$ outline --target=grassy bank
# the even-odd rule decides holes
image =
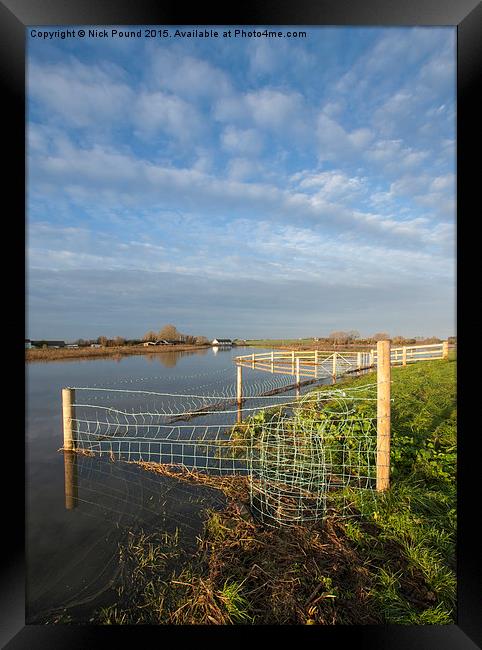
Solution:
[[[94,358],[119,357],[131,355],[148,354],[160,354],[169,352],[194,351],[210,348],[210,345],[176,345],[154,346],[145,347],[142,345],[134,345],[130,346],[123,346],[92,348],[88,347],[74,348],[65,348],[25,349],[25,361],[53,361],[65,359],[73,359]]]
[[[348,520],[334,510],[320,523],[290,528],[264,527],[254,521],[248,510],[247,480],[240,478],[202,478],[223,490],[230,500],[224,512],[208,512],[196,555],[185,557],[176,536],[140,534],[118,549],[121,573],[112,605],[94,613],[92,622],[107,624],[141,623],[214,624],[447,624],[455,622],[456,442],[456,363],[452,360],[423,362],[392,370],[392,405],[391,487],[386,493],[374,493],[373,498],[363,500],[355,489],[348,495],[351,511],[359,516]],[[353,387],[374,382],[373,373],[343,383]],[[196,481],[194,473],[180,472],[179,480]],[[163,473],[172,470],[149,464],[145,468]]]

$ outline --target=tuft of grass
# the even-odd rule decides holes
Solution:
[[[230,618],[233,623],[244,623],[252,621],[253,617],[249,613],[249,604],[247,599],[243,596],[242,589],[242,583],[235,581],[226,580],[222,588],[219,593],[219,597],[225,605]]]

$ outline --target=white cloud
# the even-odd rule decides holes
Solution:
[[[430,185],[430,190],[434,192],[439,192],[448,191],[454,194],[455,184],[455,175],[451,173],[434,178]]]
[[[190,100],[197,98],[213,98],[232,93],[232,87],[230,79],[224,71],[205,60],[184,54],[179,49],[175,51],[163,47],[155,49],[152,53],[151,72],[148,81],[149,88],[154,91],[166,91]]]
[[[395,140],[378,140],[363,154],[368,161],[383,165],[384,169],[390,173],[397,173],[416,168],[420,166],[429,156],[429,152],[425,151],[415,150],[406,146],[400,138]]]
[[[302,96],[296,92],[282,92],[274,89],[267,88],[257,91],[245,94],[245,102],[248,109],[251,113],[252,119],[260,126],[269,129],[278,129],[287,127],[294,122],[298,122],[300,114],[304,113],[304,102]]]
[[[352,157],[356,154],[358,155],[369,143],[373,138],[373,133],[367,128],[355,129],[352,132],[346,131],[342,125],[323,111],[317,117],[316,128],[316,132],[318,147],[318,156],[320,160],[326,160],[341,161],[348,157]]]
[[[350,177],[341,170],[333,170],[321,172],[300,172],[292,176],[292,180],[296,183],[299,190],[316,193],[320,196],[328,200],[341,199],[351,199],[360,194],[365,189],[363,185],[363,179],[356,177]]]
[[[149,134],[157,131],[161,131],[180,140],[188,140],[197,136],[202,129],[202,120],[197,110],[189,103],[177,96],[161,92],[149,93],[145,92],[140,94],[135,103],[133,113],[133,120],[139,132]]]
[[[59,116],[67,123],[75,127],[94,127],[99,121],[107,123],[119,120],[126,117],[128,108],[132,103],[134,96],[133,91],[123,78],[117,67],[111,65],[104,67],[83,64],[74,59],[69,62],[53,64],[29,63],[27,70],[27,92],[34,101],[39,101],[52,115]]]
[[[249,128],[255,128],[266,133],[273,133],[282,140],[289,138],[298,138],[299,142],[306,142],[311,133],[313,120],[313,113],[306,104],[302,95],[297,92],[287,92],[269,87],[265,87],[258,90],[245,93],[235,94],[221,98],[214,106],[213,113],[216,120],[229,124],[232,129],[236,125],[242,125]]]
[[[263,146],[263,141],[261,133],[254,129],[238,129],[232,126],[228,126],[221,134],[221,141],[224,148],[231,153],[247,155],[255,155],[259,154]]]

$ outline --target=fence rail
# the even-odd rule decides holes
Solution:
[[[364,370],[376,367],[378,360],[377,348],[366,351],[286,350],[235,356],[235,364],[239,367],[243,367],[275,373],[292,375],[296,377],[298,384],[301,377],[320,379],[327,377],[335,378],[360,370]],[[442,343],[425,345],[413,345],[391,348],[390,355],[390,362],[392,366],[405,365],[419,361],[448,358],[448,341]]]

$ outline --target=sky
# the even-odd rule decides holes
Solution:
[[[455,195],[456,28],[413,28],[303,27],[307,37],[237,38],[221,36],[229,27],[216,27],[218,38],[175,37],[175,27],[169,27],[170,37],[39,38],[27,37],[27,191],[26,240],[27,337],[71,340],[107,336],[139,337],[172,322],[182,333],[225,338],[278,338],[324,336],[335,330],[356,330],[363,336],[383,331],[395,335],[446,337],[455,334]],[[296,28],[274,27],[283,34]]]

